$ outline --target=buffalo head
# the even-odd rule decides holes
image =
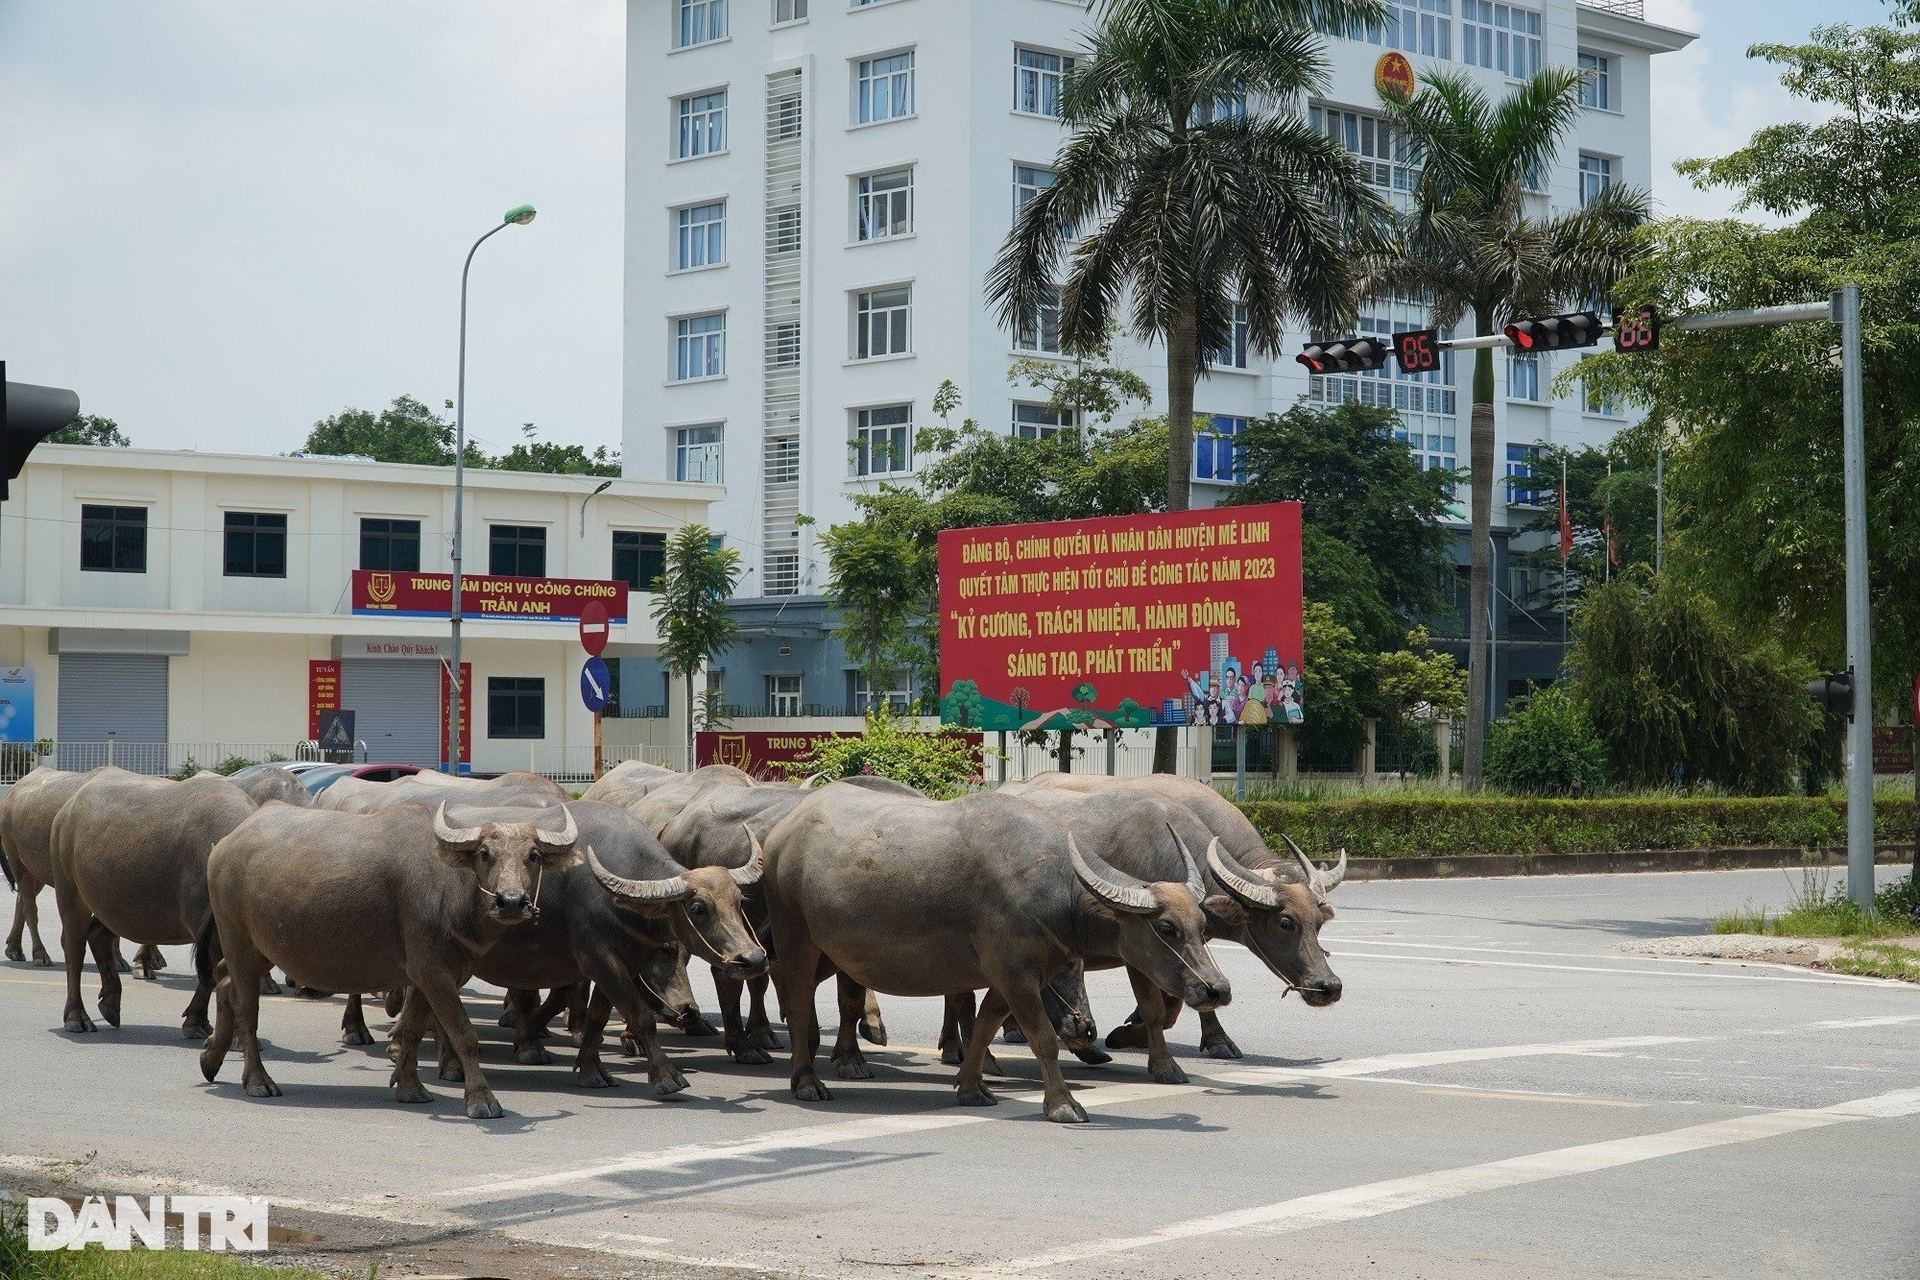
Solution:
[[[1160,990],[1180,996],[1191,1007],[1204,1011],[1226,1005],[1231,999],[1229,982],[1206,947],[1206,918],[1199,905],[1205,890],[1198,867],[1188,857],[1185,883],[1143,883],[1114,869],[1095,854],[1082,850],[1069,832],[1068,855],[1079,884],[1117,921],[1120,956],[1130,967],[1148,977]]]
[[[1343,850],[1338,865],[1330,870],[1316,867],[1290,839],[1286,840],[1303,872],[1300,880],[1281,875],[1277,867],[1251,869],[1238,862],[1215,837],[1206,850],[1208,866],[1225,893],[1206,899],[1206,910],[1226,925],[1225,935],[1243,943],[1272,971],[1311,1006],[1322,1007],[1340,1000],[1343,984],[1331,969],[1319,940],[1320,927],[1335,915],[1325,896],[1344,878],[1347,862]]]
[[[766,971],[767,953],[743,913],[742,890],[758,884],[765,864],[759,841],[748,831],[752,857],[740,868],[707,867],[683,871],[673,876],[655,880],[632,880],[611,873],[589,849],[587,856],[595,876],[624,906],[649,914],[667,916],[676,940],[694,955],[740,979],[754,977]]]
[[[558,832],[550,832],[527,822],[487,822],[477,827],[459,828],[449,825],[444,801],[435,812],[433,828],[441,858],[454,867],[474,874],[479,891],[488,901],[489,917],[511,923],[536,916],[540,882],[544,871],[558,872],[579,863],[581,855],[574,847],[578,832],[571,812],[565,812],[565,826]]]

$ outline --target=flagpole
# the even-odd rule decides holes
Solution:
[[[1561,668],[1564,673],[1568,644],[1568,538],[1566,532],[1571,529],[1567,506],[1567,461],[1563,451],[1562,460],[1562,473],[1560,489],[1560,525],[1562,532],[1559,538],[1562,571],[1560,581],[1562,636],[1562,649]]]

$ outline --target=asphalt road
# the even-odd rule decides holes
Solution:
[[[667,1038],[692,1088],[658,1101],[635,1064],[615,1058],[619,1090],[575,1091],[563,1066],[516,1067],[484,1015],[488,1070],[509,1116],[489,1123],[463,1119],[457,1086],[428,1082],[436,1102],[409,1108],[392,1102],[383,1051],[338,1045],[339,1001],[264,1000],[268,1065],[286,1096],[261,1102],[240,1095],[237,1054],[210,1087],[176,1028],[188,985],[183,949],[159,983],[129,982],[123,1028],[80,1038],[60,1032],[58,974],[15,964],[0,967],[0,1168],[35,1174],[93,1151],[90,1185],[235,1189],[298,1205],[415,1224],[486,1225],[525,1240],[592,1247],[637,1260],[820,1276],[1489,1277],[1918,1276],[1920,1256],[1920,988],[1763,965],[1646,959],[1618,953],[1620,941],[1703,930],[1714,911],[1786,899],[1788,875],[1759,871],[1345,885],[1327,935],[1347,998],[1323,1012],[1289,1001],[1245,951],[1215,948],[1236,986],[1225,1021],[1247,1056],[1235,1063],[1196,1059],[1191,1018],[1171,1035],[1192,1083],[1154,1086],[1134,1053],[1107,1067],[1068,1069],[1092,1124],[1048,1125],[1022,1084],[1038,1077],[1023,1049],[999,1047],[1003,1104],[987,1110],[953,1106],[949,1070],[932,1058],[936,1002],[885,1001],[894,1047],[869,1051],[878,1079],[837,1085],[835,1102],[801,1106],[787,1095],[785,1067],[733,1068],[712,1041]],[[1122,979],[1103,973],[1092,984],[1103,1027],[1130,1008]]]

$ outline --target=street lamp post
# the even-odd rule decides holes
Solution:
[[[460,707],[463,693],[461,674],[462,582],[462,555],[464,524],[464,394],[465,386],[468,278],[473,257],[482,243],[509,225],[527,225],[537,215],[532,205],[521,205],[507,211],[500,223],[479,237],[471,247],[463,265],[460,304],[458,376],[456,398],[456,431],[454,469],[454,505],[451,551],[451,599],[450,604],[451,650],[448,672],[447,734],[442,767],[451,775],[458,773]]]

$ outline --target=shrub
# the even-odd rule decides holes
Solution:
[[[1549,687],[1533,696],[1489,726],[1486,772],[1489,778],[1505,788],[1523,793],[1568,795],[1589,792],[1604,781],[1606,754],[1582,703],[1557,687]]]
[[[980,784],[982,767],[980,755],[970,735],[950,725],[926,732],[881,710],[869,714],[861,737],[821,739],[805,758],[778,766],[797,778],[821,773],[831,779],[873,774],[904,783],[936,798],[952,798]]]

